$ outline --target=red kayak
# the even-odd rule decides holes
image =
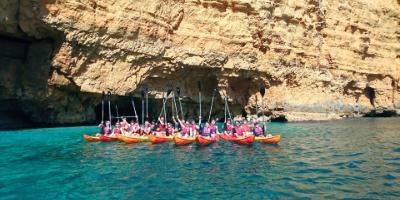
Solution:
[[[218,140],[218,136],[210,137],[205,137],[198,135],[200,136],[197,136],[196,140],[198,143],[199,144],[203,146],[205,146],[213,143],[217,141]]]
[[[100,141],[105,142],[114,141],[118,140],[118,137],[111,137],[103,135],[100,135],[99,138]]]
[[[176,136],[172,139],[174,139],[175,145],[182,146],[187,145],[195,141],[196,139],[196,137],[191,137],[187,138]]]
[[[241,138],[233,138],[232,141],[239,144],[248,145],[253,143],[255,138],[255,136],[253,135],[250,136]]]
[[[149,135],[148,136],[149,139],[153,144],[158,143],[162,143],[167,141],[171,141],[173,140],[173,136],[156,136],[151,134]]]
[[[95,136],[83,135],[83,138],[87,141],[100,141],[99,137]]]
[[[224,133],[223,133],[219,135],[221,136],[220,137],[225,140],[232,140],[236,137],[228,135]]]

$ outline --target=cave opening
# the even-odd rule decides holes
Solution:
[[[367,86],[364,91],[364,92],[366,96],[369,100],[371,104],[371,105],[375,107],[375,103],[374,102],[376,97],[376,93],[374,88],[372,88],[369,86]]]

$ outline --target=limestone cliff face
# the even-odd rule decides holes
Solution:
[[[264,84],[268,90],[264,98],[270,115],[275,116],[283,114],[289,120],[299,120],[333,118],[362,114],[381,109],[394,111],[400,107],[400,2],[396,0],[354,1],[330,0],[177,0],[3,0],[0,4],[1,63],[0,88],[2,101],[16,100],[33,121],[51,123],[69,123],[93,121],[95,117],[94,106],[99,104],[101,92],[109,90],[118,95],[138,94],[143,85],[149,85],[151,98],[160,98],[165,87],[180,86],[187,102],[197,102],[196,81],[204,81],[205,103],[209,102],[212,88],[219,88],[218,107],[213,114],[220,115],[222,110],[221,99],[225,94],[229,96],[234,114],[241,114],[243,110],[250,114],[255,114],[255,101],[262,102],[257,89]]]

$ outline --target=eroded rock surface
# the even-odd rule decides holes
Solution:
[[[258,91],[262,84],[268,88],[264,99],[270,116],[285,115],[289,121],[306,120],[335,119],[345,116],[360,116],[373,110],[400,110],[400,4],[397,0],[354,1],[328,0],[274,0],[268,1],[252,0],[54,0],[2,0],[0,4],[0,31],[1,37],[0,66],[0,88],[2,100],[15,100],[34,121],[48,123],[72,123],[93,121],[96,115],[94,108],[100,101],[100,92],[110,90],[115,94],[123,96],[131,94],[138,96],[141,88],[147,84],[151,90],[150,98],[161,98],[165,87],[181,87],[187,103],[197,102],[197,80],[203,80],[205,101],[209,105],[212,88],[218,87],[219,94],[214,115],[223,116],[222,97],[228,95],[234,114],[255,113],[256,98],[260,106],[262,98]]]

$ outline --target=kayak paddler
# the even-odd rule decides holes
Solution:
[[[246,133],[247,132],[251,132],[250,126],[249,125],[246,119],[244,119],[243,122],[242,127],[242,131]]]
[[[128,123],[126,118],[123,118],[121,124],[121,131],[123,132],[128,131],[130,125],[128,124],[130,123]],[[132,125],[132,122],[131,123]]]
[[[234,131],[234,135],[237,137],[241,137],[245,134],[243,134],[243,130],[241,126],[239,121],[237,121],[235,122]]]
[[[178,117],[177,119],[179,123],[181,128],[181,132],[180,132],[182,137],[186,137],[190,136],[190,124],[184,120],[182,119],[181,121]]]
[[[110,121],[106,121],[105,126],[104,123],[100,123],[98,127],[102,129],[101,130],[100,134],[96,134],[96,136],[103,135],[107,135],[111,134],[111,125]]]
[[[119,122],[116,122],[115,126],[111,134],[112,137],[116,137],[117,135],[121,133],[121,129],[120,131],[121,126]]]
[[[209,123],[207,121],[205,124],[205,128],[204,126],[201,130],[201,135],[204,137],[212,137],[213,134],[214,136],[214,132],[212,128],[211,128]]]
[[[229,118],[226,122],[224,129],[225,134],[230,135],[234,134],[233,133],[233,127],[231,123],[231,121]]]
[[[150,122],[147,120],[146,119],[144,126],[142,130],[142,133],[145,135],[149,135],[150,134],[152,130]]]
[[[133,122],[132,120],[130,128],[130,134],[133,135],[139,135],[140,133],[140,127],[138,123],[137,122]]]
[[[212,120],[211,123],[210,127],[214,132],[215,134],[219,134],[217,125],[216,124],[216,120]]]
[[[263,136],[263,128],[258,125],[260,124],[256,123],[253,131],[253,134],[258,137]]]
[[[166,131],[166,136],[170,136],[173,135],[174,131],[174,129],[172,125],[173,124],[169,122],[168,121],[166,130],[165,133]]]
[[[165,117],[160,116],[162,117],[158,118],[158,128],[157,128],[159,132],[164,132],[166,127],[165,125],[164,118]]]

